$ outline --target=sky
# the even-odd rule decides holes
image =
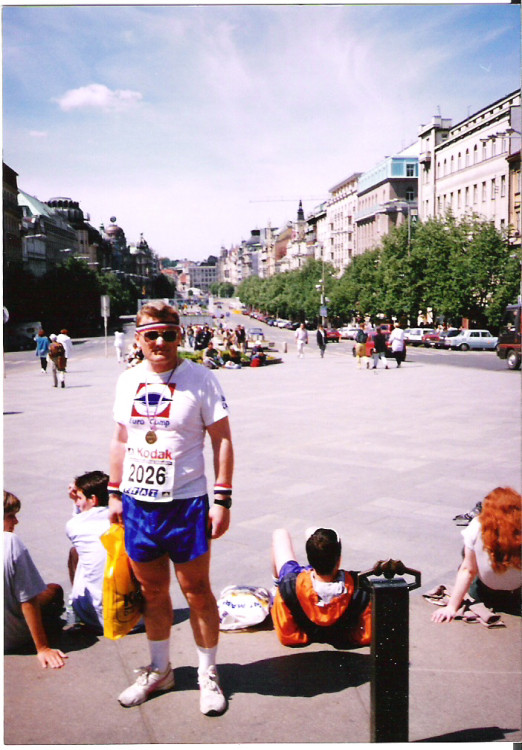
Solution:
[[[416,140],[419,127],[439,113],[457,123],[520,86],[520,6],[501,3],[427,5],[237,5],[3,6],[3,159],[18,173],[19,188],[43,201],[60,196],[75,199],[97,229],[115,216],[129,243],[139,242],[141,232],[157,255],[200,261],[248,238],[253,228],[279,227],[296,218],[300,198],[307,214],[329,196],[329,189],[355,172],[364,172]]]

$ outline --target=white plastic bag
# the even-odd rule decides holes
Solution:
[[[245,629],[261,624],[269,616],[271,601],[270,592],[266,588],[244,585],[230,585],[223,589],[217,602],[220,620],[220,630],[224,631]]]

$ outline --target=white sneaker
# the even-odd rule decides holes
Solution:
[[[200,709],[203,714],[208,715],[218,715],[223,713],[227,707],[227,701],[220,687],[217,672],[215,666],[210,666],[206,674],[198,677],[198,682],[200,690]]]
[[[122,706],[128,707],[138,705],[144,702],[151,693],[168,690],[174,686],[174,676],[170,662],[163,673],[153,669],[151,665],[134,670],[138,675],[136,681],[119,695],[118,700]]]

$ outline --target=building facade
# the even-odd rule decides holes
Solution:
[[[418,180],[418,144],[414,144],[395,156],[388,157],[371,169],[360,176],[358,182],[358,206],[356,216],[356,243],[359,254],[372,249],[379,244],[383,236],[389,233],[394,226],[398,226],[405,222],[411,222],[411,217],[417,214]]]
[[[18,203],[18,190],[17,179],[18,175],[14,170],[3,162],[3,259],[4,267],[17,266],[21,267],[23,263],[21,228],[22,211]]]
[[[39,276],[65,260],[68,254],[78,254],[79,246],[76,232],[66,219],[46,204],[40,201],[35,197],[19,190],[18,195],[18,203],[22,211],[22,252],[24,268]]]
[[[449,211],[458,218],[466,214],[476,213],[482,218],[494,222],[498,230],[507,230],[510,220],[510,169],[508,159],[510,155],[520,149],[520,91],[515,91],[453,126],[450,119],[438,117],[419,129],[420,159],[419,192],[419,216],[424,221],[433,216],[443,216]]]
[[[333,186],[330,190],[330,198],[327,204],[327,213],[326,220],[328,235],[325,245],[325,259],[334,266],[340,274],[346,268],[357,253],[357,236],[356,217],[358,206],[358,183],[361,173],[355,173]]]

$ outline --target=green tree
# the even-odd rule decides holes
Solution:
[[[46,321],[47,328],[66,328],[74,335],[84,335],[94,332],[101,326],[100,303],[100,287],[97,275],[84,261],[74,258],[69,258],[65,265],[60,265],[51,269],[39,280],[42,322]]]
[[[225,298],[230,298],[234,295],[235,289],[234,285],[229,282],[221,282],[218,286],[218,296]]]

